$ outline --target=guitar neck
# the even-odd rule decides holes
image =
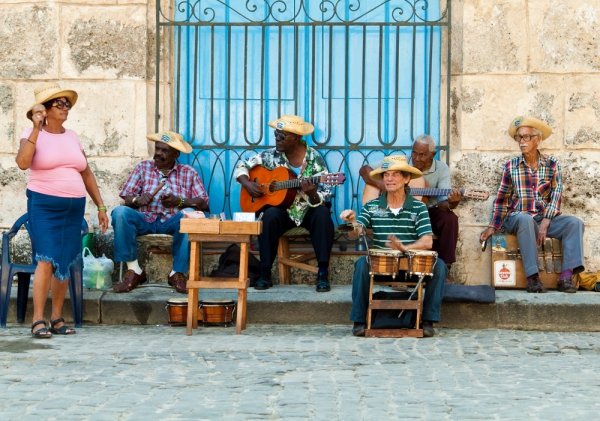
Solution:
[[[315,176],[305,177],[287,180],[285,181],[279,181],[272,184],[272,190],[274,191],[278,190],[291,189],[299,189],[303,180],[308,180],[315,185],[321,181],[321,176],[317,175]]]
[[[445,196],[449,195],[452,191],[452,189],[432,188],[411,188],[409,193],[413,196],[426,196],[430,197],[435,196]],[[464,190],[460,189],[461,196]]]

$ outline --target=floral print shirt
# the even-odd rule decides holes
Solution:
[[[297,173],[298,169],[291,166],[285,154],[277,151],[276,148],[271,148],[251,157],[245,161],[241,161],[236,167],[234,173],[235,180],[242,175],[248,175],[250,170],[256,166],[260,165],[270,170],[272,170],[277,167],[283,166]],[[317,151],[307,145],[304,160],[300,168],[300,172],[299,177],[309,177],[317,175],[328,174],[328,170],[324,159],[319,155]],[[289,217],[299,226],[310,207],[309,198],[300,189],[298,192],[292,204],[287,210]],[[329,202],[331,195],[331,187],[320,183],[317,188],[317,193],[323,202]]]

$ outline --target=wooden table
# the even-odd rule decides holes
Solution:
[[[252,235],[259,235],[262,230],[262,221],[253,222],[223,221],[215,219],[201,219],[181,218],[180,223],[180,232],[187,233],[190,244],[190,275],[187,283],[188,293],[187,335],[192,335],[192,329],[198,327],[198,304],[200,288],[215,289],[238,289],[236,326],[236,333],[240,334],[246,327],[247,290],[249,285],[248,268],[249,245]],[[239,274],[238,278],[222,277],[210,277],[202,276],[201,259],[201,242],[224,242],[239,243],[241,249]]]

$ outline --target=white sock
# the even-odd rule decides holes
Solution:
[[[176,272],[177,271],[172,270],[169,275],[169,277],[173,276]]]
[[[137,258],[136,260],[128,262],[127,261],[127,266],[128,270],[133,270],[136,274],[140,275],[142,273],[142,269],[139,265]]]

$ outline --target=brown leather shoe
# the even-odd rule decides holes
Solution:
[[[187,281],[183,273],[179,272],[175,272],[173,275],[168,277],[168,284],[172,286],[176,289],[177,292],[182,293],[188,293],[186,285]]]
[[[563,279],[558,281],[557,288],[558,291],[568,293],[575,293],[577,289],[574,283],[571,278],[567,279]]]
[[[537,276],[532,276],[527,278],[527,292],[532,293],[543,293],[547,292],[547,290],[544,286],[539,278],[539,276],[535,275]]]
[[[126,271],[121,282],[113,285],[113,291],[119,293],[128,292],[134,289],[138,285],[147,281],[146,275],[145,271],[138,275],[131,269]]]

